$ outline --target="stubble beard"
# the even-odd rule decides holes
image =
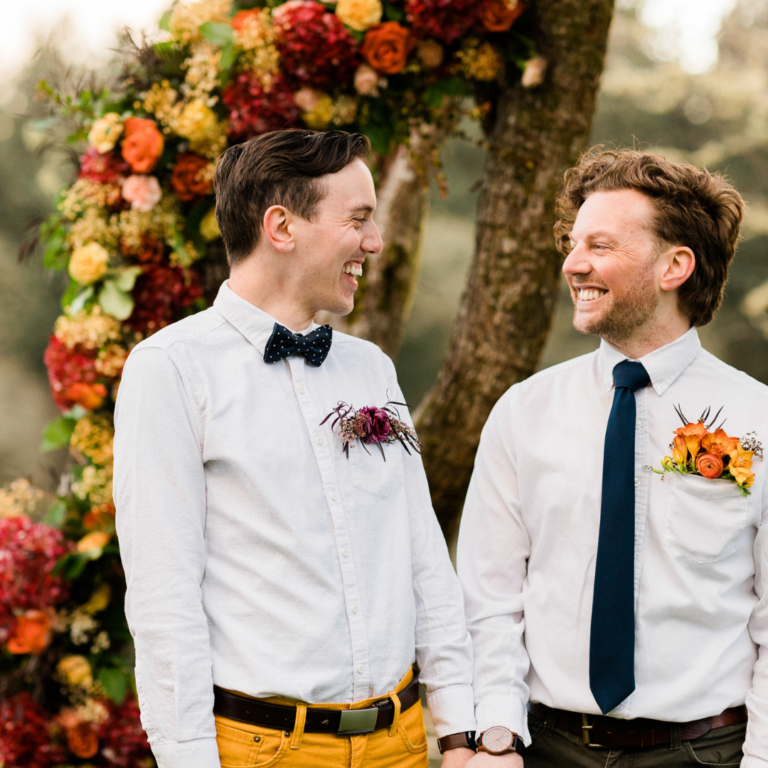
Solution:
[[[659,298],[655,288],[654,273],[650,271],[619,299],[614,299],[608,310],[598,317],[578,322],[576,311],[574,311],[573,327],[581,334],[598,336],[611,343],[621,344],[631,337],[651,320],[655,314],[659,303]]]

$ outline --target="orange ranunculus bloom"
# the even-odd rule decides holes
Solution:
[[[89,722],[81,722],[67,729],[67,741],[69,750],[78,757],[87,759],[95,756],[98,751],[99,741],[97,732],[93,724]]]
[[[682,436],[685,440],[687,448],[690,453],[692,458],[695,458],[701,447],[701,440],[709,433],[703,423],[699,422],[697,423],[690,423],[683,427],[675,430],[675,434]]]
[[[700,453],[696,460],[696,469],[704,478],[713,479],[720,477],[723,472],[723,461],[720,456],[709,453]]]
[[[701,445],[704,450],[709,453],[721,456],[728,455],[733,459],[737,456],[740,443],[738,438],[730,437],[722,429],[718,429],[716,432],[706,435],[702,438]]]
[[[129,117],[124,122],[124,132],[125,136],[122,148],[122,156],[130,165],[134,173],[145,174],[154,168],[162,153],[164,146],[164,138],[153,120],[133,117]]]
[[[410,34],[408,30],[396,22],[391,21],[375,25],[369,28],[361,49],[363,55],[370,66],[385,74],[396,74],[405,66],[411,46]]]
[[[524,3],[519,0],[486,0],[481,7],[480,12],[480,19],[486,30],[493,32],[502,32],[508,30],[522,13],[525,8]]]
[[[674,438],[673,443],[672,458],[678,466],[685,466],[687,463],[688,451],[684,437],[678,435]]]
[[[50,644],[51,638],[50,618],[41,610],[29,610],[17,618],[15,632],[7,643],[7,649],[13,654],[39,654]]]
[[[87,410],[95,410],[101,406],[107,394],[107,388],[101,383],[90,384],[83,382],[77,382],[69,386],[65,393],[66,398],[80,405]]]
[[[728,467],[728,470],[736,480],[738,484],[744,487],[750,487],[754,481],[754,474],[751,470],[752,464],[753,451],[746,451],[739,446],[738,451],[735,457],[732,457]]]
[[[179,199],[185,202],[196,200],[212,192],[212,181],[208,171],[210,164],[208,160],[196,154],[187,152],[179,154],[171,175],[170,184]]]

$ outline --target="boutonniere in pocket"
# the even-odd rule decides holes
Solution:
[[[325,424],[332,416],[337,415],[330,427],[335,431],[338,425],[338,433],[342,442],[342,450],[349,459],[349,447],[355,440],[359,440],[366,452],[371,453],[366,446],[377,445],[385,461],[386,457],[382,445],[399,442],[410,456],[409,447],[420,454],[420,445],[414,429],[400,419],[396,406],[405,406],[407,404],[389,401],[382,407],[368,406],[357,409],[344,402],[340,402],[320,424]]]
[[[722,407],[709,423],[710,407],[705,411],[697,422],[690,422],[684,415],[678,405],[675,410],[685,426],[674,430],[675,436],[670,446],[672,455],[663,458],[660,470],[648,467],[658,474],[664,475],[668,473],[697,475],[709,479],[723,479],[736,483],[743,496],[747,496],[754,481],[754,474],[751,470],[754,458],[763,459],[763,448],[754,433],[748,433],[744,438],[730,437],[722,428],[722,424],[713,430],[713,426],[722,411]]]

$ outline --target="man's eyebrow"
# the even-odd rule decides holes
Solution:
[[[588,231],[584,236],[585,239],[606,238],[611,239],[615,239],[615,234],[605,230],[597,230],[595,231]],[[567,233],[567,238],[573,239],[573,231]]]
[[[372,213],[374,209],[370,206],[366,204],[358,205],[351,209],[353,213],[362,212]]]

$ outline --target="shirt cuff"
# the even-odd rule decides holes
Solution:
[[[477,730],[479,734],[491,727],[499,725],[505,727],[522,738],[526,746],[532,744],[528,726],[527,703],[513,696],[496,695],[484,697],[476,706]]]
[[[435,690],[427,695],[428,704],[436,734],[438,738],[451,734],[475,731],[475,725],[473,691],[471,685],[454,685]]]
[[[197,768],[221,768],[217,742],[216,738],[204,738],[181,742],[152,745],[152,750],[157,763],[157,768],[188,768],[193,765]]]

